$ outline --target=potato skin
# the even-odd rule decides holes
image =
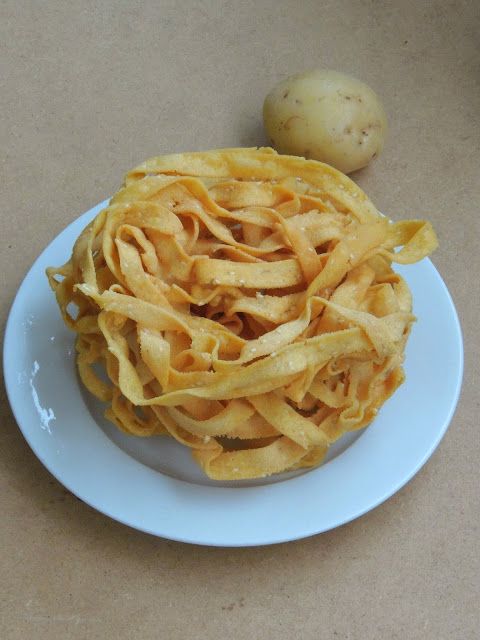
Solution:
[[[344,173],[348,173],[366,166],[383,150],[387,132],[386,114],[380,100],[370,87],[349,75],[325,69],[292,75],[275,86],[265,99],[263,107],[264,127],[273,147],[280,153],[301,156],[325,162]]]

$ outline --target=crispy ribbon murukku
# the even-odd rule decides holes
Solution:
[[[108,405],[105,415],[125,433],[138,436],[167,435],[192,449],[192,456],[209,477],[220,480],[254,478],[319,464],[331,444],[348,431],[365,427],[403,381],[404,348],[414,319],[410,292],[404,280],[392,270],[392,262],[408,264],[421,260],[435,249],[438,241],[429,222],[416,220],[389,223],[351,179],[320,162],[277,154],[270,148],[178,154],[149,159],[126,175],[124,185],[77,239],[70,260],[60,268],[49,267],[46,272],[67,326],[77,332],[78,371],[86,389]],[[97,375],[97,364],[104,366],[109,383]]]

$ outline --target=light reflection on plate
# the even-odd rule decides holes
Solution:
[[[319,468],[256,481],[217,483],[206,478],[191,460],[188,450],[167,438],[142,439],[125,436],[103,418],[103,407],[81,388],[75,371],[74,335],[64,325],[45,275],[46,266],[62,264],[69,258],[74,241],[89,221],[106,205],[105,201],[76,220],[47,247],[29,272],[19,290],[11,310],[5,335],[4,366],[7,393],[19,426],[35,454],[55,477],[86,503],[118,521],[159,536],[191,543],[221,546],[241,546],[271,544],[313,535],[343,524],[377,506],[404,485],[430,457],[448,426],[458,401],[463,371],[463,351],[460,327],[453,302],[439,274],[429,259],[408,267],[395,267],[406,279],[412,291],[417,322],[413,328],[406,350],[406,382],[381,410],[375,421],[365,430],[347,435],[333,446],[325,463]]]

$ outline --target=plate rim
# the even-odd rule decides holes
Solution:
[[[306,525],[294,535],[277,533],[268,536],[252,533],[230,538],[213,533],[202,536],[163,530],[132,521],[128,514],[114,513],[104,506],[97,504],[73,483],[67,480],[36,445],[29,425],[24,425],[16,398],[15,382],[9,366],[13,347],[14,324],[18,319],[29,283],[39,272],[40,266],[48,253],[60,248],[65,238],[74,239],[90,220],[110,202],[105,200],[78,217],[53,238],[40,254],[26,274],[16,294],[8,315],[3,342],[3,360],[5,385],[11,409],[20,430],[35,455],[51,474],[64,486],[88,505],[107,516],[130,527],[158,536],[181,542],[207,546],[230,547],[258,546],[283,543],[323,533],[353,520],[382,504],[412,479],[429,459],[442,439],[454,415],[462,388],[464,365],[464,353],[462,332],[458,314],[451,295],[440,274],[430,259],[426,258],[416,265],[411,265],[409,269],[423,264],[430,272],[430,276],[435,278],[449,312],[455,341],[457,347],[454,351],[456,358],[455,386],[450,389],[450,401],[441,426],[413,467],[394,485],[390,486],[372,502],[365,504],[337,521],[316,528],[313,524]],[[153,474],[162,475],[164,488],[173,483],[175,487],[189,488],[191,502],[198,499],[202,507],[205,500],[209,501],[213,491],[217,500],[228,501],[225,496],[240,495],[251,496],[253,491],[262,500],[270,500],[273,493],[278,493],[278,487],[288,483],[292,491],[282,491],[288,495],[304,488],[305,479],[320,471],[321,467],[296,478],[265,486],[231,488],[194,485],[179,479],[169,478],[150,469],[140,475],[145,478]],[[340,457],[350,458],[348,451],[326,464],[323,469],[337,465]],[[67,260],[73,245],[71,241],[65,245]],[[49,303],[58,310],[53,294]],[[138,461],[132,461],[136,465],[143,467]],[[122,450],[123,457],[130,458]],[[370,424],[365,433],[373,428]],[[363,440],[364,434],[357,441]]]

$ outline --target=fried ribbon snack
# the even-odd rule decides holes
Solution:
[[[438,246],[430,223],[412,219],[393,223],[381,216],[364,193],[346,176],[320,162],[279,155],[269,148],[178,154],[150,159],[126,175],[123,187],[77,238],[70,261],[58,268],[49,267],[46,272],[67,326],[77,332],[78,371],[84,384],[92,394],[109,405],[105,415],[125,433],[140,436],[164,434],[191,448],[192,456],[210,478],[221,480],[256,478],[289,470],[319,465],[330,444],[349,431],[367,426],[403,381],[404,349],[413,320],[411,292],[403,279],[391,269],[391,263],[409,264],[424,258]],[[109,383],[103,382],[96,369],[99,363],[107,371]]]

